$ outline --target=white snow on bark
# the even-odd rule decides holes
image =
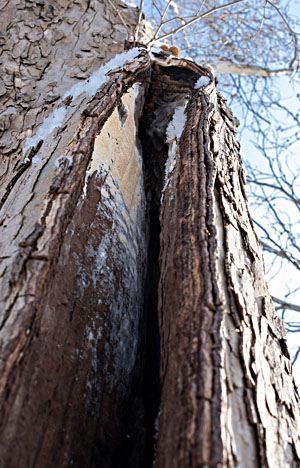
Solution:
[[[195,86],[195,90],[196,89],[202,88],[206,86],[210,83],[210,81],[209,77],[205,76],[201,76],[197,81]]]
[[[165,166],[165,175],[164,186],[162,192],[161,199],[161,203],[163,200],[165,191],[169,185],[172,180],[174,172],[176,165],[176,158],[178,145],[178,141],[180,138],[184,129],[186,118],[185,110],[187,101],[183,106],[177,106],[174,112],[173,117],[168,126],[166,132],[166,142],[169,144],[168,155]],[[172,195],[170,195],[169,200],[172,200]]]
[[[175,169],[176,163],[176,158],[177,150],[178,146],[176,141],[174,139],[169,145],[168,157],[166,162],[165,169],[165,178],[163,190],[162,189],[161,202],[162,202],[164,198],[164,194],[166,189],[170,183],[172,179],[173,173]],[[172,199],[172,195],[170,195],[170,200]]]
[[[33,137],[27,138],[25,144],[23,148],[23,156],[30,147],[34,147],[38,144],[41,139],[45,141],[55,128],[60,128],[65,118],[68,109],[64,106],[61,107],[57,108],[45,119],[43,123],[38,129],[37,133]],[[38,163],[41,159],[38,157],[34,157],[32,161],[34,163]],[[26,162],[30,159],[26,158],[25,161]]]
[[[84,93],[89,97],[93,96],[97,91],[109,78],[108,74],[109,72],[118,68],[122,68],[127,61],[135,59],[139,54],[141,49],[138,48],[134,48],[127,51],[117,55],[103,66],[101,66],[87,79],[85,81],[76,83],[70,90],[64,94],[63,99],[70,96],[74,100],[80,95]]]
[[[109,72],[118,68],[122,68],[126,62],[137,57],[140,51],[139,47],[138,47],[117,55],[103,66],[99,67],[89,78],[82,82],[76,83],[70,90],[66,92],[60,102],[70,96],[74,101],[79,95],[84,94],[88,97],[94,96],[97,91],[109,78],[108,74]],[[23,149],[23,154],[24,156],[30,147],[35,147],[41,139],[45,142],[54,129],[61,128],[65,119],[67,112],[67,106],[62,106],[55,109],[44,121],[34,136],[26,139]],[[31,161],[36,164],[41,161],[41,158],[35,156]],[[28,162],[29,158],[26,158],[24,162]]]
[[[175,110],[173,117],[168,126],[166,132],[166,140],[167,142],[171,142],[173,140],[179,139],[183,131],[186,119],[185,110],[186,104],[182,106],[178,106]]]

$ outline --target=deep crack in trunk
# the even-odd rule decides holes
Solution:
[[[16,47],[8,51],[2,63],[26,63],[26,69],[10,70],[4,77],[6,91],[0,98],[8,102],[9,112],[2,115],[2,219],[0,371],[0,467],[56,468],[148,468],[155,457],[156,416],[161,405],[155,464],[156,468],[186,468],[235,466],[245,461],[250,466],[298,467],[300,454],[299,433],[299,398],[292,378],[291,365],[282,349],[285,335],[282,321],[277,318],[266,286],[262,253],[249,216],[244,186],[245,180],[235,135],[237,123],[216,89],[216,80],[209,69],[187,59],[176,59],[153,44],[148,48],[128,41],[129,54],[124,52],[123,35],[124,21],[133,32],[138,18],[132,9],[123,8],[119,19],[112,2],[98,2],[96,15],[94,9],[57,8],[38,14],[35,8],[3,7],[4,28]],[[19,20],[25,16],[32,25],[41,19],[42,30],[50,35],[42,47],[43,58],[36,59],[34,47],[18,55]],[[166,129],[177,107],[180,126],[166,133]],[[144,160],[136,139],[138,126]],[[40,77],[41,61],[47,65]],[[42,79],[33,79],[27,87],[28,75]],[[70,54],[79,60],[64,60]]]
[[[139,126],[139,139],[142,147],[144,166],[144,180],[147,205],[148,241],[148,262],[146,279],[144,312],[146,325],[145,338],[145,358],[143,374],[143,397],[146,413],[146,438],[144,452],[141,467],[145,468],[152,467],[155,456],[156,430],[155,423],[159,410],[161,394],[160,371],[160,346],[158,316],[158,285],[160,277],[159,265],[160,241],[160,223],[159,219],[162,194],[165,180],[165,167],[168,156],[169,146],[166,135],[168,125],[172,118],[176,108],[184,105],[191,94],[198,78],[197,74],[190,70],[177,67],[164,67],[154,64],[150,83]]]

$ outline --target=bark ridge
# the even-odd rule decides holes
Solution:
[[[155,466],[206,467],[297,467],[299,463],[299,398],[292,378],[290,361],[286,355],[283,324],[275,315],[265,282],[261,250],[248,213],[239,148],[234,136],[237,123],[217,89],[212,72],[188,60],[171,58],[166,52],[139,47],[125,49],[125,40],[135,27],[138,12],[116,1],[87,0],[52,2],[2,2],[3,25],[0,100],[6,110],[0,113],[1,184],[0,351],[0,457],[3,468],[69,466],[152,467],[154,422],[162,392]],[[159,354],[158,319],[162,349]],[[160,358],[161,388],[157,378]]]

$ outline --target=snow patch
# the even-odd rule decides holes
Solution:
[[[163,202],[165,191],[171,182],[173,178],[173,174],[175,170],[176,165],[176,161],[177,147],[178,147],[177,143],[174,139],[169,146],[169,147],[168,157],[165,165],[165,179],[161,197],[161,203]],[[169,199],[170,201],[174,198],[172,197],[174,196],[170,195]]]
[[[26,142],[23,148],[23,156],[30,147],[35,147],[39,142],[41,140],[45,141],[55,128],[60,128],[65,118],[67,111],[67,107],[63,106],[56,109],[45,119],[43,123],[38,129],[37,133],[33,137],[27,138]],[[35,156],[32,160],[34,163]]]
[[[87,256],[93,260],[95,267],[92,273],[92,279],[94,288],[95,290],[97,286],[97,282],[101,274],[103,274],[103,270],[109,257],[110,244],[110,240],[108,235],[104,235],[96,251],[90,243],[86,248],[86,252]]]
[[[195,89],[203,88],[203,87],[207,86],[210,82],[211,81],[209,77],[205,76],[201,76],[197,81],[195,87]]]
[[[163,202],[164,196],[165,191],[171,182],[172,180],[176,165],[176,158],[178,143],[184,129],[186,118],[185,112],[187,100],[184,105],[177,107],[174,112],[173,117],[168,126],[166,132],[166,142],[169,143],[168,156],[165,166],[165,175],[164,186],[162,192],[161,199],[161,203]],[[172,195],[170,194],[169,200],[172,201]]]
[[[150,54],[153,53],[159,54],[159,53],[163,52],[162,46],[167,44],[164,43],[166,42],[160,41],[155,41],[151,43],[150,48]],[[156,58],[154,57],[153,57],[154,59]]]
[[[120,68],[128,61],[136,58],[142,49],[134,48],[118,55],[111,60],[96,70],[89,78],[82,82],[77,83],[68,91],[63,95],[62,102],[65,98],[70,97],[74,100],[81,94],[85,93],[87,97],[93,96],[102,85],[109,79],[108,72],[115,69]],[[45,141],[55,128],[61,128],[67,112],[67,108],[64,106],[57,108],[47,117],[39,128],[35,136],[27,138],[23,150],[23,156],[30,147],[35,147],[38,143],[41,140]],[[34,157],[31,162],[35,163],[39,162],[41,158],[35,159]],[[25,162],[28,162],[29,158],[25,158]]]
[[[36,156],[33,157],[31,161],[33,165],[34,164],[38,164],[41,160],[41,157],[36,155]],[[30,160],[28,159],[30,158],[26,158],[25,161],[26,163],[27,161],[27,159]]]
[[[151,52],[153,53],[157,53],[157,54],[162,52],[164,50],[161,47],[162,43],[161,45],[155,45],[150,48]]]
[[[74,100],[80,95],[84,93],[89,97],[93,96],[97,91],[109,78],[106,73],[118,68],[122,68],[127,61],[135,59],[140,53],[141,49],[137,48],[133,48],[116,56],[104,65],[100,67],[88,78],[85,81],[77,83],[63,96],[63,100],[68,97],[70,97]]]
[[[162,49],[162,46],[167,45],[165,42],[161,41],[156,41],[151,44],[149,51],[150,49],[150,57],[152,61],[156,61],[157,63],[161,62],[163,66],[167,66],[167,65],[172,63],[174,58],[175,58],[173,54],[167,50]],[[169,54],[169,56],[163,59],[162,63],[160,59],[157,55],[162,53]]]
[[[176,108],[172,119],[168,125],[166,132],[166,140],[167,142],[171,142],[173,140],[179,139],[183,131],[186,119],[185,110],[186,104],[182,106],[179,106]]]
[[[168,184],[171,175],[174,170],[176,163],[176,154],[177,146],[176,141],[173,140],[170,145],[169,148],[168,157],[165,166],[165,182],[164,186],[163,191],[164,192]]]
[[[202,67],[203,67],[210,71],[210,72],[213,76],[214,77],[216,73],[215,69],[214,68],[214,67],[209,64],[205,62],[203,64],[202,62]]]

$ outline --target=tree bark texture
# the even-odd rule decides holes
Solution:
[[[248,213],[238,146],[234,139],[235,121],[218,93],[211,72],[189,61],[172,58],[166,52],[150,53],[145,47],[123,50],[126,37],[134,32],[138,12],[114,1],[2,2],[2,23],[7,27],[2,38],[1,131],[1,170],[0,379],[0,468],[95,467],[152,467],[154,421],[159,402],[159,339],[156,308],[159,301],[162,400],[159,421],[156,466],[233,466],[299,466],[299,400],[292,379],[289,359],[284,356],[284,334],[281,321],[275,318],[265,283],[261,252]],[[185,112],[184,132],[180,136],[173,118],[178,109]],[[207,80],[205,88],[194,89],[200,76]],[[175,132],[169,131],[173,119]]]
[[[250,218],[244,189],[245,179],[239,153],[239,145],[234,138],[236,121],[212,82],[202,90],[196,90],[186,105],[186,123],[179,142],[174,140],[169,143],[169,159],[161,212],[161,237],[159,299],[159,313],[161,337],[161,364],[162,398],[159,425],[156,467],[170,467],[175,465],[182,467],[297,467],[300,462],[299,427],[299,398],[291,374],[291,365],[286,348],[282,321],[276,316],[266,284],[262,252]]]
[[[136,22],[136,13],[115,2],[67,2],[13,2],[6,2],[1,13],[7,28],[3,56],[2,112],[1,165],[1,228],[0,433],[0,468],[71,466],[139,466],[144,438],[144,412],[140,379],[143,352],[141,348],[144,325],[142,320],[144,283],[147,251],[146,246],[145,206],[141,156],[136,143],[136,123],[143,98],[143,88],[136,83],[145,81],[150,71],[150,60],[146,51],[125,70],[121,61],[111,67],[119,70],[107,77],[110,66],[94,78],[94,91],[87,88],[92,82],[84,81],[117,53],[123,52],[127,30],[123,25],[118,12],[132,29]]]

